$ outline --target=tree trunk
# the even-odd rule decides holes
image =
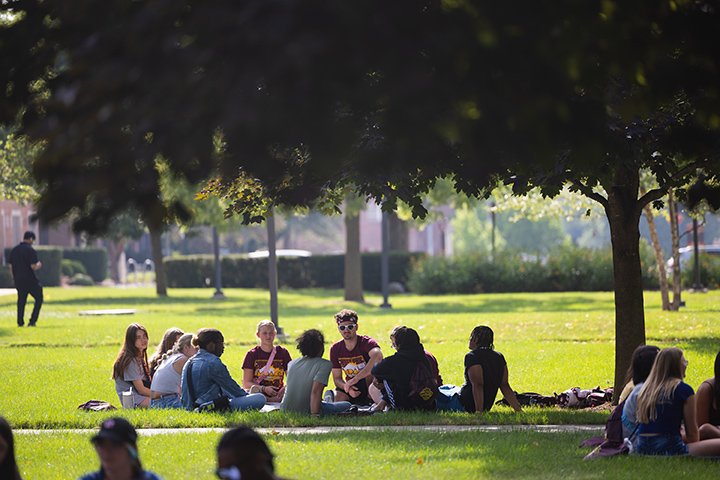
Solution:
[[[152,255],[155,268],[156,294],[159,296],[167,296],[167,285],[164,267],[161,241],[162,233],[162,226],[155,224],[148,224],[148,229],[150,234]]]
[[[350,214],[346,212],[344,218],[346,230],[346,248],[344,260],[344,297],[346,301],[364,302],[362,279],[362,266],[360,248],[360,218],[359,214]]]
[[[119,240],[108,240],[107,243],[108,248],[109,264],[110,276],[112,280],[116,282],[120,282],[120,276],[118,266],[119,260],[121,255],[125,247],[126,241],[124,238]]]
[[[670,220],[671,242],[671,247],[673,260],[672,277],[672,282],[673,298],[670,306],[672,311],[678,311],[682,302],[681,297],[681,292],[682,288],[681,281],[681,269],[679,254],[679,232],[677,206],[672,189],[668,194],[668,205]]]
[[[647,204],[643,208],[644,213],[647,220],[651,239],[655,254],[656,261],[658,268],[659,283],[662,303],[662,309],[666,311],[670,310],[669,289],[663,251],[658,236],[651,205]]]
[[[387,215],[389,216],[390,240],[389,250],[393,252],[409,252],[409,242],[408,223],[398,218],[397,214],[395,212],[391,212]]]
[[[637,169],[627,168],[618,168],[613,184],[606,189],[608,196],[606,211],[610,227],[613,257],[615,304],[615,362],[614,385],[615,391],[614,402],[624,386],[625,375],[635,348],[645,343],[644,303],[639,246],[640,235],[639,224],[641,209],[638,205],[639,174]]]

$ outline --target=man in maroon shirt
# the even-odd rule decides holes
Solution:
[[[383,356],[380,348],[376,341],[370,337],[357,334],[358,326],[358,315],[354,310],[343,309],[334,316],[342,339],[332,345],[330,352],[330,360],[332,364],[332,375],[336,388],[335,401],[348,401],[357,405],[371,405],[373,401],[369,394],[369,387],[372,383],[373,378],[371,373],[373,366],[382,360]]]

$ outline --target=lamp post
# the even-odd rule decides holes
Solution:
[[[696,218],[693,218],[693,235],[694,257],[694,278],[693,289],[696,291],[702,290],[700,275],[699,255],[698,234],[698,222]]]
[[[274,216],[274,210],[271,209],[267,217],[266,222],[268,238],[268,274],[270,297],[270,310],[271,320],[275,325],[278,335],[282,336],[283,332],[279,324],[278,311],[278,288],[277,267],[276,244],[276,238]]]
[[[379,306],[382,308],[392,308],[391,304],[388,302],[389,292],[389,218],[388,213],[383,211],[381,219],[381,283],[383,298],[383,303]]]
[[[212,299],[222,299],[226,298],[222,290],[221,269],[221,265],[219,247],[219,236],[216,227],[212,226],[213,248],[214,258],[215,288]]]

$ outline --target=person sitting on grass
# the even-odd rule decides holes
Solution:
[[[249,350],[246,355],[242,366],[243,372],[243,387],[252,393],[259,392],[266,396],[267,403],[276,403],[282,400],[285,389],[283,380],[287,370],[291,357],[287,349],[279,345],[273,345],[277,332],[274,323],[269,320],[263,320],[258,324],[256,334],[261,344]]]
[[[137,443],[137,434],[134,428],[126,419],[119,417],[103,420],[99,431],[91,440],[101,464],[100,470],[83,476],[78,480],[161,480],[157,475],[149,471],[143,470],[138,454]]]
[[[182,330],[176,327],[172,327],[165,332],[161,341],[156,350],[150,358],[148,363],[151,377],[154,376],[163,355],[173,348],[177,341],[184,333]]]
[[[348,401],[330,402],[322,401],[323,391],[327,385],[332,368],[331,362],[322,358],[324,351],[324,337],[322,333],[315,329],[304,331],[297,339],[297,347],[303,357],[291,361],[288,368],[286,392],[281,404],[281,410],[302,413],[309,413],[315,416],[340,413],[349,409],[351,405]]]
[[[390,336],[397,353],[384,359],[373,367],[372,373],[376,380],[382,381],[383,401],[389,404],[392,409],[403,410],[435,410],[436,406],[435,399],[439,385],[438,381],[440,377],[436,362],[430,361],[431,355],[425,351],[418,335],[414,329],[403,326],[395,328]],[[417,378],[424,380],[424,385],[413,385]],[[377,410],[381,409],[383,405],[376,405]],[[424,375],[417,374],[424,371]]]
[[[12,430],[8,422],[2,417],[0,417],[0,479],[15,480],[22,480],[20,475],[15,456],[14,441]]]
[[[368,336],[358,334],[358,315],[354,310],[344,309],[335,315],[335,320],[342,339],[332,345],[330,351],[330,360],[332,364],[332,374],[336,389],[334,396],[337,401],[349,401],[355,405],[370,405],[374,402],[370,390],[376,388],[371,385],[373,381],[371,373],[373,366],[383,359],[380,347],[374,339]]]
[[[265,404],[265,396],[259,393],[249,394],[232,378],[227,368],[220,359],[224,351],[224,337],[218,329],[204,328],[199,330],[193,340],[193,345],[199,348],[198,353],[191,358],[185,365],[182,372],[181,386],[183,407],[189,410],[193,410],[201,405],[212,402],[223,396],[228,397],[231,409],[236,410],[261,409]],[[190,375],[192,379],[192,385],[189,381]]]
[[[467,412],[471,413],[488,411],[492,408],[499,388],[510,406],[517,412],[521,412],[521,407],[514,392],[509,384],[507,364],[503,355],[494,350],[494,333],[489,326],[478,326],[472,331],[469,342],[470,352],[466,354],[464,362],[465,366],[465,382],[460,393],[460,401]]]
[[[161,357],[158,363],[158,367],[152,379],[151,387],[151,391],[159,396],[159,398],[151,400],[151,408],[182,408],[181,397],[181,376],[183,368],[187,361],[198,352],[198,348],[192,345],[193,334],[188,333],[181,336],[173,347]]]
[[[700,439],[720,438],[720,351],[716,356],[714,364],[714,377],[703,382],[698,389],[697,394],[697,422],[699,426],[699,431]]]
[[[259,434],[247,426],[239,426],[224,433],[217,446],[217,467],[215,474],[220,480],[239,480],[243,479],[256,480],[283,480],[275,475],[274,470],[273,455],[265,442]]]
[[[149,406],[152,397],[160,398],[158,394],[153,394],[150,389],[151,382],[147,357],[147,348],[149,340],[147,330],[140,324],[134,323],[127,326],[124,343],[119,352],[113,366],[113,378],[115,382],[115,388],[122,405],[122,393],[132,389],[132,408],[145,408]]]
[[[640,388],[638,394],[636,415],[639,423],[637,447],[633,451],[638,454],[670,456],[674,455],[715,456],[720,455],[720,439],[700,440],[697,423],[695,397],[693,389],[683,381],[688,364],[680,348],[665,348],[658,353],[649,376]],[[681,426],[684,422],[685,438],[681,437]]]
[[[634,385],[629,394],[624,399],[621,393],[620,400],[620,404],[622,404],[622,413],[621,417],[623,436],[625,438],[630,438],[633,444],[636,445],[638,436],[636,434],[638,424],[636,419],[637,397],[640,389],[650,373],[656,357],[660,350],[657,346],[645,345],[636,348],[631,359],[631,364],[628,371],[628,384]]]

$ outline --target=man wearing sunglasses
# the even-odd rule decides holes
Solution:
[[[330,353],[330,360],[332,364],[332,375],[336,388],[335,401],[348,401],[356,405],[366,406],[372,404],[373,400],[368,392],[373,379],[371,373],[373,366],[383,359],[381,350],[377,342],[369,336],[358,335],[358,317],[357,312],[347,309],[343,309],[334,316],[342,339],[331,346]]]

